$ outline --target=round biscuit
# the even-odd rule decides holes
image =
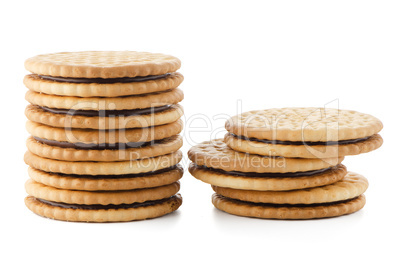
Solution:
[[[102,150],[88,149],[64,148],[48,145],[35,140],[32,136],[28,138],[26,143],[28,150],[32,153],[41,157],[58,160],[69,161],[96,161],[100,162],[123,161],[136,160],[146,158],[154,157],[171,153],[180,149],[183,143],[183,138],[179,135],[175,135],[164,139],[150,145],[141,146],[136,148],[116,149],[106,149]]]
[[[313,159],[276,157],[269,157],[250,154],[235,151],[227,146],[221,138],[209,141],[203,142],[190,148],[188,152],[189,159],[198,165],[228,171],[253,172],[261,173],[268,172],[286,173],[287,172],[302,172],[327,168],[334,166],[342,162],[344,158],[343,157],[335,158]]]
[[[273,108],[275,109],[259,110],[247,112],[233,117],[226,121],[225,127],[229,132],[239,136],[244,136],[248,138],[253,138],[270,140],[293,141],[305,141],[320,142],[346,140],[363,138],[374,135],[380,131],[383,126],[380,120],[371,115],[349,110],[343,110],[327,108]]]
[[[35,137],[48,140],[52,140],[62,142],[77,143],[78,146],[80,143],[89,144],[99,144],[110,143],[108,144],[120,143],[139,142],[137,143],[148,142],[155,140],[159,140],[171,137],[180,133],[183,128],[183,124],[181,120],[169,124],[143,128],[125,129],[105,131],[92,129],[81,129],[61,128],[57,128],[30,121],[26,121],[26,128],[29,133]]]
[[[25,184],[26,192],[31,196],[53,202],[60,202],[70,204],[95,205],[107,205],[111,204],[116,205],[122,204],[141,203],[147,201],[159,200],[161,199],[168,198],[176,194],[180,188],[180,183],[176,182],[167,185],[151,188],[146,188],[130,190],[116,191],[91,191],[69,190],[51,187],[37,182],[31,179],[28,179]]]
[[[79,52],[64,52],[38,55],[30,58],[25,61],[25,68],[29,71],[36,74],[60,77],[93,78],[114,78],[159,75],[167,73],[174,72],[180,68],[181,64],[179,59],[172,56],[159,53],[155,53],[131,51],[81,51]]]
[[[239,176],[233,175],[198,167],[192,162],[189,167],[189,172],[196,178],[206,183],[220,187],[249,190],[264,191],[268,190],[273,191],[284,191],[322,186],[334,183],[342,179],[346,175],[347,171],[345,166],[341,164],[331,168],[323,173],[311,176],[289,177],[265,177]]]
[[[126,110],[141,109],[176,104],[182,101],[184,97],[183,91],[177,87],[173,89],[164,91],[145,94],[120,97],[111,97],[107,98],[103,97],[87,97],[85,98],[73,96],[64,96],[52,95],[35,92],[31,90],[28,90],[25,95],[25,99],[32,104],[52,108],[74,110]]]
[[[215,207],[220,210],[235,215],[249,217],[271,219],[281,219],[285,220],[290,219],[294,220],[301,219],[311,219],[335,217],[353,213],[363,208],[366,202],[364,194],[350,201],[328,205],[320,206],[290,207],[288,206],[272,205],[252,204],[227,198],[215,193],[212,197],[212,202]]]
[[[234,199],[251,202],[260,203],[285,204],[308,204],[327,203],[348,200],[359,196],[365,192],[368,187],[368,182],[366,178],[359,174],[351,172],[348,172],[344,178],[332,184],[323,186],[289,191],[260,191],[236,189],[213,186],[212,187],[215,192],[223,196]]]
[[[179,193],[165,201],[144,207],[140,207],[123,209],[123,208],[103,210],[66,209],[66,208],[56,207],[42,202],[31,196],[27,196],[25,199],[26,206],[34,213],[44,217],[57,220],[77,222],[122,222],[147,219],[159,217],[177,210],[182,205],[182,199]]]
[[[177,152],[150,158],[146,158],[138,160],[110,162],[87,162],[65,161],[49,159],[38,156],[28,151],[25,153],[24,160],[26,164],[34,168],[47,172],[80,175],[119,175],[143,173],[155,171],[173,166],[179,163],[182,158],[182,154],[180,150],[176,151]]]
[[[180,119],[183,114],[183,108],[180,104],[171,105],[169,109],[162,111],[149,114],[126,116],[105,116],[107,117],[74,115],[56,114],[45,110],[35,105],[29,104],[25,110],[25,114],[28,120],[53,127],[60,127],[90,129],[98,129],[103,130],[118,129],[139,128],[162,125],[172,123]]]
[[[34,74],[26,75],[23,82],[26,87],[31,90],[39,93],[43,93],[52,95],[86,97],[114,97],[134,95],[145,94],[168,90],[178,87],[184,79],[183,75],[177,72],[173,72],[167,77],[159,79],[140,82],[103,84],[93,83],[81,83],[59,82],[40,78],[38,75]]]
[[[360,142],[340,145],[315,145],[311,146],[307,145],[290,145],[270,144],[257,141],[240,139],[227,132],[224,138],[225,143],[231,148],[237,151],[266,156],[280,156],[294,158],[325,158],[340,157],[365,153],[378,149],[382,145],[383,141],[382,137],[378,133],[371,136],[366,140]]]
[[[167,171],[151,173],[146,173],[133,176],[129,175],[114,176],[100,175],[102,176],[69,175],[45,172],[31,167],[28,168],[28,174],[31,179],[39,183],[49,186],[62,189],[72,190],[95,191],[131,190],[134,189],[156,187],[170,184],[180,180],[183,174],[183,168],[178,164],[176,167],[170,168]]]

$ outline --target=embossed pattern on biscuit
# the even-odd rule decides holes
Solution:
[[[270,144],[258,141],[236,138],[233,134],[227,133],[224,138],[225,143],[231,148],[237,151],[267,156],[280,156],[294,158],[328,158],[353,155],[357,155],[362,153],[366,153],[377,149],[382,146],[383,140],[379,134],[375,134],[362,141],[354,143],[339,145],[317,145],[311,146],[307,145],[292,145]]]
[[[34,154],[44,158],[67,161],[99,161],[97,162],[106,161],[104,162],[113,161],[127,161],[159,156],[175,152],[181,148],[183,143],[183,138],[179,135],[174,135],[174,136],[162,139],[158,141],[154,141],[142,144],[136,147],[127,147],[123,149],[90,149],[70,148],[66,148],[48,144],[38,141],[32,137],[28,137],[26,144],[28,150]]]
[[[259,191],[225,188],[214,186],[212,186],[214,191],[219,194],[226,197],[250,202],[261,203],[284,204],[309,204],[324,203],[340,201],[351,199],[359,196],[365,192],[368,187],[368,182],[366,178],[356,173],[348,172],[346,176],[343,179],[331,184],[323,186],[289,191]]]
[[[30,90],[25,94],[25,99],[32,104],[52,108],[79,110],[115,110],[136,109],[140,109],[180,103],[184,99],[184,94],[182,90],[178,88],[164,91],[145,94],[120,97],[111,97],[107,98],[101,97],[87,97],[85,98],[73,96],[65,96],[51,95],[35,92]]]
[[[120,175],[78,175],[46,172],[35,168],[29,167],[28,170],[29,177],[36,182],[52,187],[70,190],[91,191],[97,191],[130,190],[134,189],[156,187],[170,184],[180,180],[183,174],[183,169],[179,164],[171,167],[145,173]]]
[[[216,169],[201,167],[191,162],[189,169],[189,172],[196,178],[206,183],[221,187],[259,191],[287,191],[291,190],[322,186],[334,183],[343,179],[347,172],[346,167],[341,164],[330,168],[322,173],[306,176],[301,175],[298,177],[281,177],[280,174],[269,177],[259,177],[257,178],[251,174],[245,172],[243,176],[235,175],[229,172],[221,171],[216,171]],[[299,172],[300,174],[304,172]]]
[[[144,207],[131,208],[99,209],[96,210],[64,208],[50,205],[38,200],[37,198],[28,195],[25,199],[26,206],[33,212],[41,216],[57,220],[80,222],[121,222],[137,220],[141,220],[159,217],[177,210],[182,205],[182,198],[180,194],[177,194],[160,203],[154,204]]]
[[[33,91],[52,95],[86,97],[116,97],[151,93],[176,88],[181,84],[184,79],[183,75],[177,72],[173,72],[168,77],[160,79],[141,82],[125,83],[97,84],[98,83],[76,83],[60,82],[41,79],[39,76],[34,74],[26,75],[24,79],[24,83],[27,88]]]
[[[226,122],[225,127],[229,132],[239,136],[243,136],[260,139],[290,141],[312,141],[319,142],[345,140],[362,138],[373,135],[379,132],[383,126],[380,120],[371,115],[362,113],[355,111],[325,108],[273,108],[275,109],[260,110],[247,112],[233,117]]]
[[[98,129],[103,130],[120,129],[139,128],[145,126],[155,126],[173,123],[179,120],[183,114],[183,107],[178,104],[171,105],[166,110],[148,114],[136,115],[129,116],[119,115],[105,116],[101,117],[97,116],[68,115],[64,114],[58,114],[49,112],[38,106],[30,104],[26,107],[25,112],[26,117],[31,121],[47,125],[53,127],[58,127],[62,128],[66,127],[88,129]]]
[[[363,208],[366,202],[365,196],[363,195],[349,201],[326,205],[286,206],[266,204],[255,204],[242,201],[239,201],[225,197],[215,193],[212,197],[212,204],[218,209],[231,214],[242,216],[257,218],[291,220],[298,220],[311,219],[335,217],[356,212]]]
[[[33,136],[43,139],[52,140],[62,142],[90,144],[118,143],[141,142],[148,142],[154,140],[159,140],[171,137],[180,133],[183,128],[183,122],[179,120],[172,123],[158,126],[113,130],[102,130],[86,129],[64,128],[57,128],[38,123],[31,121],[27,121],[26,126],[27,131]]]
[[[181,64],[180,60],[175,57],[158,53],[154,53],[130,51],[85,51],[81,52],[68,52],[39,55],[25,60],[25,68],[32,73],[53,76],[87,78],[110,78],[131,77],[142,76],[159,75],[171,72],[174,72],[180,68]]]
[[[235,151],[226,145],[222,139],[216,139],[211,141],[207,141],[194,146],[188,152],[189,159],[198,165],[204,165],[213,168],[222,169],[228,171],[255,172],[259,173],[268,172],[276,172],[280,173],[291,172],[300,172],[326,168],[332,166],[334,166],[342,162],[344,158],[308,159],[277,157],[270,157],[244,153]]]
[[[56,188],[39,183],[30,179],[28,179],[25,185],[26,190],[29,195],[42,199],[50,201],[75,204],[92,205],[96,204],[105,205],[111,204],[116,205],[123,204],[127,204],[139,202],[139,203],[151,200],[157,200],[171,197],[179,191],[180,187],[180,183],[176,182],[166,185],[152,188],[148,188],[119,191],[91,191],[69,190]]]

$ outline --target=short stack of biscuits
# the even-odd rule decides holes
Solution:
[[[26,99],[30,104],[26,108],[25,113],[28,119],[26,127],[31,136],[27,141],[28,150],[24,158],[29,167],[28,172],[30,177],[25,186],[28,195],[25,200],[26,206],[36,214],[58,220],[92,222],[113,222],[139,220],[158,217],[177,210],[183,201],[178,193],[180,187],[179,180],[183,174],[183,170],[179,163],[182,157],[180,150],[183,142],[181,137],[183,108],[178,104],[183,98],[183,93],[178,87],[183,80],[183,76],[177,72],[181,65],[180,60],[172,56],[154,53],[127,51],[89,51],[87,52],[69,52],[39,55],[26,60],[25,68],[32,73],[24,77],[24,83],[27,88]]]
[[[226,122],[225,126],[228,131],[224,138],[205,142],[191,148],[187,154],[192,161],[188,170],[194,177],[210,184],[216,193],[212,197],[212,202],[216,208],[228,213],[241,216],[276,219],[308,219],[340,216],[358,211],[365,205],[364,193],[368,187],[368,180],[361,175],[353,172],[348,172],[345,166],[341,164],[345,156],[369,152],[380,147],[384,141],[378,133],[383,127],[381,121],[370,115],[353,111],[324,108],[279,108],[242,113],[233,117]]]

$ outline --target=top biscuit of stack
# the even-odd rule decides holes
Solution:
[[[342,110],[326,108],[280,108],[247,112],[233,117],[227,121],[225,126],[228,131],[224,139],[227,145],[233,149],[238,151],[268,156],[275,156],[309,158],[325,158],[340,157],[348,155],[355,155],[371,151],[381,147],[383,140],[378,133],[383,127],[381,121],[370,115],[348,110]]]
[[[162,54],[128,51],[90,51],[86,52],[69,52],[39,55],[28,59],[25,63],[26,69],[33,73],[24,77],[24,83],[29,90],[26,95],[26,99],[32,104],[26,108],[26,114],[31,121],[55,127],[66,127],[66,114],[75,114],[70,117],[68,127],[75,128],[109,129],[146,127],[171,123],[178,120],[182,114],[182,107],[178,104],[183,98],[183,92],[177,88],[183,80],[183,76],[177,72],[181,65],[180,60],[175,57]]]

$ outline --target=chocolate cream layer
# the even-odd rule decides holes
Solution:
[[[58,207],[70,209],[92,210],[102,210],[121,209],[125,209],[134,208],[145,207],[160,204],[168,201],[176,197],[175,195],[168,198],[162,199],[160,200],[148,201],[141,203],[123,204],[115,205],[111,204],[107,205],[95,204],[91,205],[75,204],[70,204],[50,201],[38,198],[34,198],[38,201],[47,205],[53,206],[54,207]]]
[[[235,203],[251,205],[251,206],[270,207],[276,207],[278,208],[285,207],[289,208],[294,207],[300,208],[307,207],[330,206],[345,203],[347,203],[356,199],[360,197],[360,196],[345,200],[339,201],[322,203],[304,204],[283,204],[263,203],[254,203],[256,202],[243,201],[236,199],[229,198],[218,194],[219,196],[231,201]]]
[[[122,83],[143,82],[145,81],[162,79],[170,76],[172,74],[169,73],[161,75],[144,76],[134,77],[114,78],[110,78],[106,79],[102,78],[78,78],[62,77],[58,77],[43,75],[38,75],[41,79],[59,82],[74,83],[92,83],[103,84]]]
[[[299,172],[279,173],[263,173],[251,172],[229,171],[222,170],[220,169],[212,168],[204,166],[196,165],[197,168],[228,175],[247,177],[251,177],[272,178],[277,178],[294,177],[311,176],[321,174],[329,171],[336,168],[336,166],[322,169],[303,172]]]
[[[346,140],[333,141],[321,142],[301,141],[290,141],[270,140],[260,139],[254,138],[250,138],[243,136],[239,136],[231,133],[232,136],[238,139],[242,139],[243,140],[260,142],[268,144],[281,145],[302,145],[313,146],[322,145],[326,146],[333,145],[344,145],[357,143],[362,142],[370,138],[372,136],[370,136],[363,138],[354,139]]]
[[[133,174],[115,175],[84,175],[72,174],[56,173],[50,172],[50,174],[56,174],[63,177],[76,178],[81,178],[97,180],[102,179],[111,179],[132,178],[139,178],[151,176],[155,175],[160,174],[174,170],[178,170],[183,171],[183,168],[178,164],[175,165],[167,168],[166,168],[144,173]]]
[[[153,114],[173,109],[172,105],[165,105],[165,106],[146,108],[142,109],[122,110],[87,110],[65,109],[51,108],[40,106],[39,107],[44,110],[51,113],[56,114],[61,114],[75,116],[99,117],[113,117],[120,116],[118,117],[125,116],[133,116],[146,115]]]
[[[126,149],[133,148],[139,148],[158,144],[164,142],[164,139],[158,140],[153,140],[149,142],[138,142],[116,143],[105,143],[97,144],[93,143],[91,144],[76,142],[78,143],[73,143],[62,141],[58,141],[45,139],[34,136],[33,138],[40,143],[45,144],[50,146],[54,146],[62,148],[86,149],[99,150],[104,150],[108,149],[109,150]]]

